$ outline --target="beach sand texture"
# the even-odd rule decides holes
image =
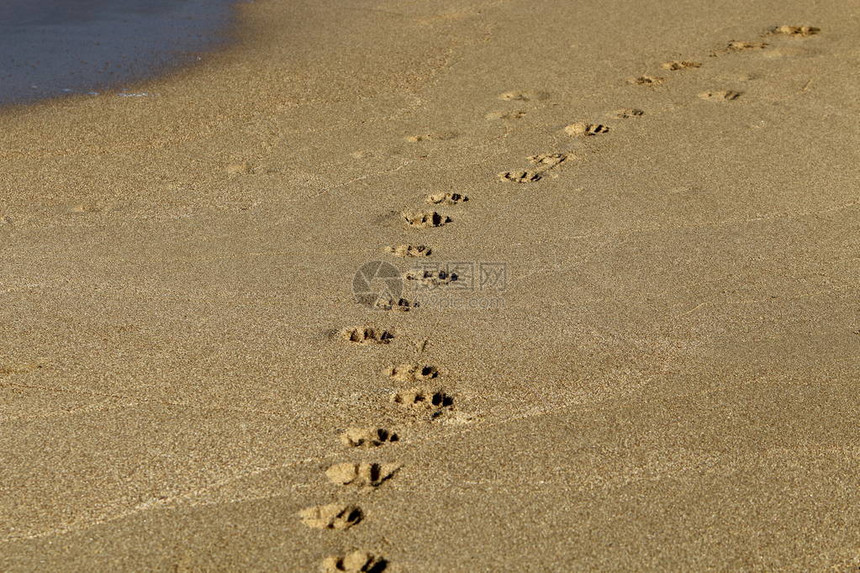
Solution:
[[[241,5],[237,45],[190,69],[138,87],[148,98],[79,97],[0,112],[0,397],[0,570],[543,571],[857,571],[860,566],[860,323],[860,196],[859,3],[786,0],[549,2],[532,0],[262,1]],[[393,299],[372,310],[352,298],[353,275],[367,261],[386,261],[406,273],[414,263],[505,262],[507,283],[493,307],[436,308]],[[406,281],[447,289],[451,275],[410,273]]]

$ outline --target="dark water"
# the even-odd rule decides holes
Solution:
[[[107,87],[122,89],[124,85],[178,65],[194,62],[199,53],[223,43],[232,18],[232,0],[0,0],[0,104],[21,103],[43,98],[72,93],[93,94]]]

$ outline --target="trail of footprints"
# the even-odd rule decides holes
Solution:
[[[454,407],[456,398],[439,382],[442,377],[438,366],[417,362],[394,364],[381,374],[404,386],[390,394],[390,406],[401,412],[403,423],[436,420]],[[326,479],[336,487],[361,491],[372,491],[395,479],[401,467],[398,463],[381,460],[375,456],[369,460],[357,462],[347,461],[335,463],[325,470]],[[451,224],[454,220],[444,210],[465,205],[470,199],[459,192],[441,192],[428,195],[424,200],[431,208],[402,212],[406,228],[425,233]],[[306,508],[299,512],[299,519],[309,527],[324,530],[346,531],[373,517],[358,505],[350,503],[334,503]],[[504,182],[521,184],[538,183],[575,158],[568,150],[525,157],[530,167],[500,172],[498,178]],[[341,432],[340,441],[345,448],[372,453],[395,445],[402,439],[399,431],[384,427],[352,427]],[[389,561],[381,555],[353,548],[339,555],[329,556],[322,561],[321,570],[326,573],[343,572],[362,572],[379,573],[388,569]],[[362,325],[344,329],[340,336],[346,344],[357,346],[388,345],[397,338],[395,331],[375,326]],[[571,138],[585,140],[610,133],[613,128],[603,124],[578,121],[565,126],[562,131]],[[406,281],[417,281],[426,286],[445,285],[457,280],[456,274],[440,271],[412,270],[403,275]],[[392,256],[403,258],[424,258],[433,255],[433,249],[421,241],[385,247]],[[783,26],[772,27],[762,35],[766,39],[773,36],[807,38],[821,32],[813,26]],[[733,41],[709,55],[714,58],[728,54],[766,49],[770,43],[763,41]],[[521,105],[546,100],[550,94],[538,91],[509,91],[499,95],[500,100]],[[742,92],[723,89],[714,89],[697,94],[703,101],[730,102],[742,97]],[[703,67],[703,63],[693,60],[670,60],[659,65],[664,72],[689,72]],[[627,80],[634,86],[657,87],[667,83],[667,77],[644,74]],[[489,112],[485,117],[489,120],[515,120],[524,117],[528,111],[516,109]],[[605,116],[611,119],[629,119],[644,116],[643,109],[629,107],[610,111]],[[409,310],[416,305],[401,299],[376,305],[383,310]],[[409,142],[448,140],[453,134],[443,133],[408,137]]]
[[[324,472],[328,483],[345,491],[373,492],[396,478],[401,466],[376,454],[401,442],[401,431],[386,427],[356,427],[345,429],[340,435],[341,444],[348,450],[367,452],[366,459],[361,461],[340,461],[329,466]],[[405,426],[417,429],[416,422],[436,420],[454,407],[455,397],[439,383],[442,374],[436,365],[417,362],[402,362],[389,367],[379,374],[399,385],[398,389],[392,392],[386,407]],[[363,497],[361,505],[345,502],[307,507],[299,512],[299,518],[307,527],[329,531],[345,531],[364,522],[369,517],[362,504],[369,498]],[[406,211],[401,214],[405,227],[419,233],[431,232],[454,221],[444,210],[469,203],[469,196],[453,191],[428,194],[424,202],[433,208]],[[352,547],[343,553],[324,558],[320,567],[323,572],[382,572],[388,568],[388,560],[383,556]],[[354,347],[387,346],[397,338],[395,330],[369,325],[360,325],[342,329],[338,336],[343,343]],[[440,270],[412,270],[404,274],[403,279],[434,287],[449,284],[459,279],[456,274]],[[392,256],[403,258],[424,258],[432,255],[432,248],[421,241],[385,247]],[[408,310],[418,306],[402,299],[377,303],[377,310]],[[544,165],[556,164],[562,160],[547,157]],[[521,96],[537,98],[541,95]]]

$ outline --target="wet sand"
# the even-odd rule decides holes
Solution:
[[[858,199],[857,5],[791,2],[612,2],[600,4],[467,0],[432,2],[259,2],[241,7],[238,45],[201,65],[137,87],[154,98],[68,98],[0,112],[0,261],[0,417],[0,570],[217,570],[534,571],[635,570],[855,571],[860,564],[860,442],[858,430]],[[435,289],[406,289],[387,311],[355,302],[354,273],[368,261],[385,261],[406,273],[420,263],[459,268],[456,282],[433,272],[403,282],[442,281]],[[504,285],[497,275],[468,275],[468,264],[505,263]]]

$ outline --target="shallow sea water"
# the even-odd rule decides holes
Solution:
[[[0,5],[0,104],[21,103],[67,94],[84,94],[97,95],[105,88],[117,89],[120,96],[145,97],[150,94],[125,92],[123,86],[174,67],[194,62],[200,53],[225,43],[232,18],[234,0],[1,0]]]

